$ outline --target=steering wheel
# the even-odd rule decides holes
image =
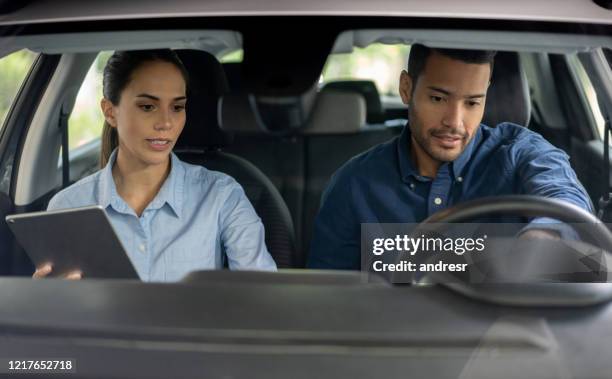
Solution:
[[[493,214],[500,213],[532,217],[548,217],[569,223],[581,234],[588,235],[606,252],[612,252],[612,232],[598,219],[594,215],[575,205],[559,200],[530,195],[510,195],[482,198],[465,202],[438,212],[430,216],[417,226],[411,235],[419,235],[421,230],[432,231],[431,224],[456,223],[461,223]],[[469,297],[498,304],[529,306],[591,305],[612,299],[612,283],[547,283],[513,284],[482,284],[474,285],[463,282],[442,283],[453,290]]]
[[[578,224],[573,226],[590,235],[605,251],[612,252],[612,232],[594,215],[575,205],[564,201],[532,195],[509,195],[489,197],[468,201],[435,213],[423,221],[417,226],[417,230],[423,225],[435,223],[460,223],[475,219],[492,214],[502,213],[533,217],[550,217],[564,222]],[[589,225],[587,229],[584,224]]]

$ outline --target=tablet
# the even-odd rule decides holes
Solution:
[[[102,207],[95,206],[9,215],[6,219],[8,225],[19,243],[37,267],[46,263],[51,263],[53,267],[52,276],[59,276],[74,270],[80,270],[83,274],[83,278],[112,278],[135,279],[139,277],[114,230],[106,213]]]

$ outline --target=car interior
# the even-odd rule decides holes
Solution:
[[[351,78],[320,83],[307,89],[301,96],[315,99],[303,128],[274,133],[264,130],[241,92],[240,63],[221,63],[214,53],[240,49],[240,34],[228,31],[203,31],[206,41],[205,49],[176,49],[190,74],[189,101],[187,123],[174,151],[183,160],[231,175],[241,184],[266,227],[266,243],[279,268],[303,268],[306,264],[313,226],[322,194],[334,172],[352,157],[399,134],[407,119],[407,107],[398,103],[384,104],[373,80]],[[603,158],[600,135],[602,126],[593,119],[592,103],[586,101],[586,84],[578,79],[575,71],[584,70],[573,52],[564,54],[526,51],[498,51],[491,84],[488,91],[483,124],[490,125],[510,121],[536,131],[567,152],[574,168],[595,205],[606,189],[600,180],[603,174]],[[58,190],[99,169],[99,140],[94,140],[71,153],[69,160],[70,181],[60,184],[62,161],[54,168],[63,132],[56,127],[58,115],[73,108],[79,85],[97,54],[69,35],[62,38],[54,38],[53,43],[44,49],[60,60],[56,74],[66,76],[61,80],[54,80],[44,96],[56,96],[37,111],[23,143],[15,201],[19,211],[44,210],[47,202]],[[10,239],[10,232],[2,236],[12,248],[3,251],[1,266],[6,274],[27,274],[32,272],[32,267],[23,251]],[[394,35],[384,31],[349,31],[339,37],[332,55],[341,53],[348,35],[366,46]],[[179,38],[196,38],[193,31],[185,34],[165,35],[166,42],[150,42],[154,46],[171,46]],[[110,33],[100,37],[106,49],[120,39],[122,35]],[[139,34],[137,38],[148,41],[161,37],[154,32]],[[88,51],[57,54],[66,48],[68,44],[72,49]],[[32,46],[32,36],[24,37],[23,44]],[[4,199],[8,209],[12,199]]]
[[[604,116],[612,107],[599,71],[611,69],[612,38],[609,34],[589,35],[541,32],[537,27],[517,35],[513,30],[461,30],[411,27],[392,22],[370,29],[353,20],[354,28],[323,25],[311,35],[295,33],[295,46],[278,46],[272,37],[278,30],[256,34],[257,28],[229,29],[202,27],[198,20],[191,28],[166,30],[132,28],[84,31],[36,29],[15,35],[0,44],[0,57],[26,49],[38,54],[0,132],[0,216],[44,210],[54,193],[99,169],[100,139],[92,138],[66,154],[71,128],[68,122],[87,74],[105,52],[141,48],[173,48],[189,71],[187,124],[173,151],[184,161],[231,175],[240,183],[265,226],[266,244],[280,271],[275,273],[217,271],[192,273],[178,283],[145,283],[116,280],[84,280],[78,283],[59,280],[30,280],[34,267],[5,224],[0,222],[0,302],[11,305],[0,314],[6,333],[0,348],[0,357],[10,354],[74,357],[83,366],[80,377],[119,377],[147,378],[178,377],[253,377],[260,378],[405,377],[408,372],[417,377],[481,378],[502,377],[608,377],[612,365],[596,358],[609,349],[612,288],[606,283],[537,284],[526,286],[394,285],[362,272],[305,270],[315,221],[322,195],[334,172],[352,157],[399,135],[407,120],[407,107],[380,91],[374,79],[350,77],[321,81],[325,61],[375,44],[409,46],[417,42],[440,48],[462,47],[498,50],[483,123],[492,126],[508,120],[537,132],[565,152],[595,206],[610,189]],[[245,56],[238,62],[226,62],[222,57],[242,50]]]

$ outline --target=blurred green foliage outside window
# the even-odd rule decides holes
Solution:
[[[389,45],[376,43],[363,48],[354,48],[353,52],[344,54],[334,54],[330,55],[324,67],[321,79],[322,83],[339,80],[365,79],[374,81],[381,95],[391,97],[399,97],[399,78],[401,71],[407,67],[407,62],[410,46],[406,45]]]
[[[90,68],[80,88],[76,99],[75,104],[68,121],[69,133],[69,149],[72,150],[100,138],[104,120],[100,106],[100,102],[102,98],[102,86],[103,70],[106,63],[113,51],[105,51],[98,54],[96,59]]]
[[[36,53],[28,50],[22,50],[12,53],[4,57],[0,58],[0,129],[1,129],[18,92],[27,76],[37,55]]]
[[[243,60],[244,53],[243,49],[241,49],[222,55],[219,59],[220,63],[241,63]]]

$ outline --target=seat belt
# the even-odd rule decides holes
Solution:
[[[603,162],[604,176],[605,177],[603,194],[599,201],[599,210],[597,216],[602,222],[607,223],[612,222],[612,194],[610,191],[610,166],[609,151],[610,147],[609,142],[609,137],[612,132],[612,128],[610,124],[610,117],[607,115],[604,128],[604,158]]]
[[[70,179],[69,174],[70,174],[69,159],[69,149],[68,126],[68,122],[69,114],[62,108],[60,114],[59,121],[59,125],[58,125],[62,135],[61,148],[62,146],[62,189],[68,187]]]

